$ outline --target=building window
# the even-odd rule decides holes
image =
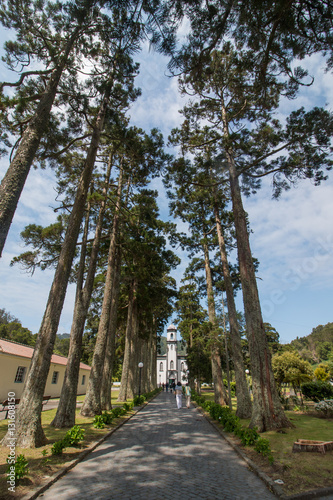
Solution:
[[[163,362],[161,362],[160,365],[160,371],[163,371]]]
[[[173,345],[171,345],[171,350],[173,350]]]
[[[173,333],[170,334],[170,339],[173,340]]]
[[[51,383],[53,384],[57,384],[58,380],[59,373],[58,371],[54,371],[53,374]]]
[[[23,383],[25,376],[26,371],[26,367],[20,366],[17,369],[17,370],[14,382],[17,383]]]
[[[181,371],[184,371],[184,362],[182,362],[181,365]]]
[[[82,377],[82,381],[81,385],[84,385],[85,383],[85,381],[86,375],[83,375]]]
[[[173,370],[174,368],[174,362],[172,361],[170,361],[170,370]]]

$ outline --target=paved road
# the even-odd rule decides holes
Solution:
[[[268,500],[276,498],[256,475],[248,469],[245,463],[196,409],[176,409],[174,394],[162,393],[117,431],[106,441],[42,495],[44,500],[59,500],[68,499],[153,500],[248,499]]]

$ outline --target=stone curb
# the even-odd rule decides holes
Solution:
[[[241,449],[230,440],[228,436],[206,412],[195,402],[192,401],[191,402],[196,408],[217,431],[228,443],[247,464],[253,471],[268,487],[276,496],[282,500],[307,500],[324,497],[329,495],[333,495],[333,488],[323,488],[289,496],[285,495],[281,486],[275,483],[267,474],[260,470],[258,466],[250,459],[247,456]]]
[[[106,440],[116,431],[126,423],[139,412],[146,407],[148,403],[154,399],[159,393],[139,407],[134,407],[134,413],[129,416],[122,421],[114,428],[109,432],[97,441],[93,443],[91,447],[83,451],[78,457],[67,465],[63,467],[60,471],[54,474],[47,483],[42,486],[37,488],[31,493],[29,493],[22,498],[22,500],[33,500],[43,493],[48,489],[56,482],[79,463],[88,455],[93,451],[101,444]]]

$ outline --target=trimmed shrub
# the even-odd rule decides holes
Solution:
[[[93,422],[93,426],[94,428],[103,429],[105,427],[105,423],[103,417],[103,415],[95,415]]]
[[[123,407],[126,412],[130,411],[133,407],[134,406],[133,402],[129,403],[125,403],[124,402]]]
[[[104,424],[108,425],[111,424],[114,417],[114,414],[112,409],[110,413],[106,411],[102,412],[102,417]]]
[[[121,416],[126,414],[126,409],[123,407],[116,407],[111,410],[111,411],[113,418],[117,418]]]
[[[318,381],[316,382],[310,382],[302,384],[301,390],[305,398],[311,400],[315,402],[320,402],[318,401],[333,399],[333,386],[327,382]]]
[[[260,436],[256,429],[244,428],[242,428],[240,434],[239,432],[238,437],[240,437],[242,445],[245,446],[253,446],[257,443],[256,442]]]
[[[224,424],[232,413],[228,406],[223,407],[216,403],[214,403],[214,404],[211,408],[210,412],[210,416],[215,420],[216,420],[220,421],[224,426]]]
[[[78,446],[79,442],[84,439],[84,429],[77,425],[75,425],[69,430],[68,430],[63,439],[55,442],[51,448],[51,453],[54,455],[61,455],[65,448],[73,446],[73,447]]]
[[[79,442],[83,440],[84,438],[84,429],[79,426],[80,425],[75,425],[68,431],[62,441],[64,441],[65,445],[65,447],[72,446],[78,446]]]
[[[215,404],[213,401],[207,400],[206,402],[205,400],[202,406],[206,411],[210,412],[210,410],[211,406]]]
[[[65,444],[64,440],[58,440],[60,441],[56,441],[51,448],[51,453],[54,455],[61,455],[63,451],[66,447],[66,442]]]
[[[264,438],[259,437],[256,442],[254,448],[257,453],[261,454],[264,456],[268,457],[270,463],[271,465],[274,461],[271,451],[270,446],[269,440]]]
[[[238,435],[242,428],[240,421],[240,419],[235,415],[231,413],[225,420],[223,424],[225,432],[232,432]]]
[[[145,396],[141,395],[141,396],[136,395],[133,399],[134,406],[138,406],[142,405],[145,401]]]
[[[28,466],[28,462],[26,458],[23,454],[19,454],[16,458],[15,462],[16,463],[12,464],[12,457],[9,455],[7,459],[8,469],[7,468],[7,473],[9,476],[13,474],[14,471],[15,479],[17,481],[27,476],[29,472]]]

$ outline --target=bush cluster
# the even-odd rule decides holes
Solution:
[[[139,406],[143,404],[146,400],[144,395],[139,395],[141,396],[136,395],[133,400],[134,406]]]
[[[316,404],[315,405],[315,410],[323,416],[323,417],[328,418],[333,418],[333,400],[323,400]]]
[[[324,400],[333,399],[333,386],[327,382],[317,381],[315,382],[308,382],[301,385],[301,390],[305,398],[313,401],[318,402]]]
[[[242,446],[253,446],[256,451],[264,456],[267,456],[270,463],[273,464],[273,459],[268,439],[261,438],[256,429],[244,428],[241,424],[240,420],[227,406],[223,406],[211,401],[207,401],[205,397],[194,393],[191,398],[199,405],[209,413],[211,418],[221,423],[225,432],[232,433],[241,439]]]
[[[199,406],[201,406],[206,409],[206,407],[204,406],[206,402],[206,398],[205,397],[198,394],[193,391],[191,395],[191,399],[196,402]],[[207,401],[207,403],[212,403],[208,401]]]
[[[56,441],[53,445],[50,452],[54,455],[58,455],[62,454],[63,450],[68,447],[77,447],[84,438],[84,429],[77,425],[76,425],[69,429],[62,440]]]
[[[111,424],[114,418],[117,418],[124,415],[129,411],[135,406],[134,402],[132,403],[126,403],[121,407],[116,407],[109,411],[111,412],[104,411],[101,415],[96,415],[93,422],[93,427],[101,429],[104,428],[106,424],[107,425]]]
[[[13,466],[14,468],[15,482],[27,476],[29,472],[28,466],[28,462],[26,458],[23,454],[19,454],[16,458],[16,462],[12,465],[12,458],[10,455],[7,459],[8,468],[7,470],[7,474],[10,475],[13,473]]]

